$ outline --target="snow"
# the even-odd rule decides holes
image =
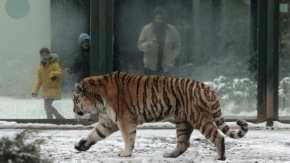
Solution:
[[[4,97],[0,97],[0,106],[2,114],[0,114],[0,119],[47,119],[46,114],[44,108],[44,102],[42,98],[18,98]],[[71,98],[64,98],[61,100],[57,100],[53,102],[53,105],[59,112],[61,114],[67,119],[75,119],[75,115],[73,111],[73,103]]]
[[[89,131],[95,124],[87,126],[79,125],[66,125],[44,124],[25,124],[13,122],[0,121],[0,137],[5,136],[11,137],[26,128],[44,128],[36,133],[36,136],[30,139],[44,139],[45,143],[41,147],[41,151],[42,157],[53,159],[57,163],[85,163],[89,162],[100,163],[111,163],[128,162],[133,163],[137,162],[144,163],[169,163],[178,162],[182,163],[193,162],[214,162],[215,150],[213,144],[206,139],[196,129],[191,136],[191,145],[185,153],[176,158],[163,158],[162,153],[175,147],[176,142],[174,125],[168,122],[152,123],[142,125],[138,127],[135,148],[131,157],[122,158],[116,155],[124,146],[122,137],[119,131],[111,135],[104,140],[99,142],[93,146],[86,152],[79,152],[74,149],[74,143],[89,133]],[[290,140],[289,136],[290,124],[285,124],[275,121],[273,127],[266,127],[266,123],[258,123],[260,124],[249,123],[249,132],[244,138],[238,139],[232,139],[225,136],[227,161],[218,161],[216,162],[241,163],[283,163],[290,163]],[[237,126],[232,121],[227,123],[237,130]],[[16,126],[23,129],[12,129]],[[47,128],[54,128],[49,130]]]
[[[40,139],[44,139],[45,143],[41,145],[41,153],[43,158],[50,158],[56,163],[75,163],[79,162],[84,163],[90,162],[97,163],[111,163],[128,162],[133,163],[137,162],[144,163],[150,162],[157,163],[163,163],[178,162],[183,163],[192,162],[199,163],[214,162],[215,150],[213,144],[206,139],[198,131],[194,131],[190,141],[191,145],[185,153],[176,158],[163,158],[163,152],[172,149],[176,144],[176,134],[175,127],[171,122],[149,123],[138,126],[136,142],[132,157],[124,158],[117,156],[118,152],[124,147],[123,139],[119,131],[113,134],[104,140],[99,142],[93,146],[86,152],[79,152],[74,149],[74,143],[88,134],[95,124],[85,126],[81,124],[72,125],[68,124],[57,125],[53,124],[23,123],[9,122],[4,119],[46,119],[46,115],[43,106],[43,99],[39,98],[22,98],[0,97],[1,120],[0,123],[0,137],[5,136],[11,137],[25,129],[37,130],[36,137],[31,138],[31,140]],[[219,161],[217,162],[240,163],[266,163],[270,162],[277,163],[290,163],[290,124],[285,124],[275,121],[273,127],[266,127],[266,122],[257,124],[249,123],[249,132],[244,138],[236,140],[225,136],[227,161]],[[233,106],[238,105],[232,100],[228,98],[232,95],[224,94],[224,97],[228,96],[227,101],[227,106],[223,106],[223,113],[228,116],[235,115],[239,117],[249,116],[257,114],[255,109],[246,110],[242,109],[237,113]],[[67,119],[75,119],[75,115],[72,110],[73,106],[71,98],[64,98],[53,103],[56,109]],[[229,126],[237,130],[238,128],[234,122],[228,122]],[[282,115],[289,115],[289,110],[285,109]],[[222,85],[215,85],[221,89]]]

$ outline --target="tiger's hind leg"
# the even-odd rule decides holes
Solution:
[[[199,127],[199,131],[209,140],[213,143],[214,143],[215,147],[216,147],[217,155],[215,156],[215,160],[224,160],[226,159],[225,152],[225,144],[224,137],[219,133],[217,128],[214,122],[205,122],[204,124]]]
[[[192,125],[187,121],[179,119],[180,120],[176,119],[175,118],[176,128],[177,144],[175,148],[172,150],[164,153],[163,156],[166,157],[177,157],[181,155],[181,154],[185,152],[190,145],[190,137],[192,133],[193,129]]]

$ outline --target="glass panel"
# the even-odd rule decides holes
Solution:
[[[290,31],[290,22],[289,18],[290,18],[289,8],[290,2],[287,0],[281,0],[280,5],[280,48],[279,73],[279,103],[279,119],[283,119],[283,117],[289,117],[290,115],[290,70],[289,72],[290,66],[290,37],[289,39]]]
[[[61,1],[57,0],[46,1],[32,0],[0,0],[0,6],[5,6],[0,11],[0,53],[1,57],[0,76],[0,108],[1,110],[0,119],[46,119],[48,118],[46,113],[42,96],[42,88],[40,89],[36,98],[32,98],[32,89],[38,73],[38,68],[40,65],[40,57],[39,52],[42,47],[47,47],[51,52],[51,54],[57,54],[61,69],[69,66],[74,58],[75,51],[79,48],[78,41],[80,33],[89,32],[89,12],[89,0],[82,0],[78,1],[64,0]],[[71,76],[64,74],[62,81],[62,87],[61,89],[62,99],[54,101],[51,105],[66,119],[76,119],[73,112],[72,94],[72,89]],[[52,84],[48,86],[50,92],[50,88],[55,86]],[[60,118],[55,112],[53,120],[56,114]]]
[[[238,116],[247,116],[256,117],[257,111],[257,83],[255,78],[256,68],[256,60],[253,51],[254,42],[252,34],[252,19],[256,16],[251,14],[251,0],[237,1],[205,0],[185,0],[181,1],[171,0],[157,0],[153,1],[143,0],[135,0],[119,1],[115,0],[114,20],[115,24],[115,52],[119,57],[119,65],[117,69],[128,73],[139,74],[148,74],[144,71],[144,67],[154,71],[158,60],[157,56],[158,52],[155,51],[155,59],[148,61],[146,50],[146,44],[141,44],[144,45],[143,49],[137,46],[143,28],[154,20],[152,14],[156,6],[160,6],[166,11],[167,15],[166,22],[176,27],[181,39],[181,50],[179,54],[175,59],[175,63],[172,69],[168,66],[164,66],[170,57],[164,57],[163,64],[163,71],[169,71],[161,74],[177,77],[186,77],[205,82],[213,87],[217,92],[221,101],[224,115],[229,117]],[[159,36],[149,35],[143,37],[148,44],[153,40]],[[171,51],[177,46],[166,48],[164,43],[164,49]],[[152,40],[147,39],[148,37]]]

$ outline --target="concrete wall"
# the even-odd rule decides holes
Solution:
[[[51,48],[51,33],[50,26],[51,28],[50,17],[50,0],[0,0],[0,58],[0,96],[15,96],[22,97],[31,95],[31,91],[35,78],[40,59],[39,56],[39,49],[43,47]]]

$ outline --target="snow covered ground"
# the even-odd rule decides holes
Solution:
[[[123,140],[121,136],[120,132],[116,132],[104,140],[99,142],[93,146],[87,152],[79,152],[74,149],[74,143],[87,134],[92,126],[72,125],[35,124],[20,124],[13,122],[0,121],[0,137],[5,136],[13,137],[18,132],[20,132],[24,129],[8,129],[16,126],[24,128],[43,128],[32,139],[44,139],[46,143],[41,146],[42,157],[53,159],[55,163],[120,163],[118,162],[127,163],[175,163],[188,163],[192,162],[197,163],[215,162],[213,159],[215,155],[215,149],[211,142],[205,139],[198,131],[194,131],[191,138],[191,145],[186,152],[177,158],[164,158],[162,155],[164,151],[172,149],[176,144],[174,125],[167,122],[141,125],[137,133],[137,138],[132,157],[124,158],[118,157],[117,154],[124,146]],[[290,124],[283,124],[275,121],[273,128],[266,128],[265,123],[257,124],[249,123],[250,130],[244,138],[236,140],[226,137],[226,150],[227,160],[217,162],[244,163],[290,163]],[[230,127],[237,127],[233,122],[229,122]],[[54,130],[45,130],[46,127],[55,128]],[[153,128],[151,129],[144,129],[146,128]]]
[[[177,158],[165,158],[162,156],[163,152],[172,149],[176,145],[175,126],[171,123],[167,122],[146,124],[139,126],[137,133],[137,138],[132,157],[124,158],[118,157],[117,154],[124,146],[120,132],[115,133],[104,140],[95,144],[92,148],[85,152],[79,152],[74,149],[74,143],[88,134],[93,125],[85,126],[80,124],[76,125],[64,125],[44,124],[26,123],[6,122],[5,119],[47,119],[43,107],[43,99],[39,98],[20,98],[0,97],[0,108],[1,112],[0,117],[0,137],[5,136],[13,136],[24,129],[31,129],[40,131],[32,139],[44,139],[45,143],[41,147],[42,157],[51,159],[56,163],[75,163],[79,162],[84,163],[120,163],[118,162],[143,163],[165,163],[176,162],[185,163],[192,162],[196,163],[203,162],[214,162],[215,150],[213,144],[204,138],[198,131],[194,131],[191,138],[191,145],[186,152]],[[290,163],[290,124],[283,124],[275,121],[273,128],[266,128],[266,123],[257,124],[249,123],[250,129],[246,137],[236,140],[226,137],[226,150],[227,160],[217,162],[242,163],[246,162],[251,163],[280,163]],[[73,106],[71,98],[65,98],[59,101],[55,101],[54,105],[63,116],[67,119],[76,119],[72,110]],[[225,116],[232,114],[229,108],[226,107],[222,109]],[[238,116],[242,118],[245,116],[256,115],[256,111],[250,114],[242,113]],[[238,129],[234,122],[228,122],[230,126]]]

